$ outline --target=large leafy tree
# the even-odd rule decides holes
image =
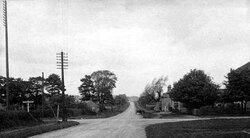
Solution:
[[[82,98],[83,101],[87,100],[91,100],[96,101],[97,99],[97,95],[95,90],[93,81],[92,80],[90,75],[85,75],[85,77],[80,80],[82,83],[78,89],[79,89],[79,93],[81,94]]]
[[[227,79],[224,84],[225,84],[226,88],[226,89],[222,95],[222,100],[225,102],[241,102],[242,106],[241,106],[243,110],[243,104],[246,104],[250,99],[250,71],[248,70],[243,70],[239,71],[237,70],[233,70],[231,69],[229,73],[228,73],[226,77]]]
[[[114,90],[112,89],[116,87],[116,83],[117,79],[116,75],[112,72],[108,70],[102,70],[94,72],[91,75],[92,80],[93,78],[94,86],[95,90],[97,94],[97,99],[100,105],[103,106],[104,103],[112,97],[112,92]]]
[[[46,80],[46,90],[52,95],[59,95],[61,91],[62,87],[62,82],[59,76],[60,75],[55,74],[51,74],[51,76],[50,74]]]
[[[186,107],[193,108],[198,108],[202,106],[209,105],[213,105],[217,99],[218,97],[218,90],[219,86],[212,81],[211,77],[205,74],[204,72],[205,71],[193,69],[195,70],[192,70],[181,79],[178,82],[174,83],[173,88],[170,92],[170,97],[175,101],[179,101],[183,103]]]
[[[152,82],[147,84],[144,89],[144,90],[139,99],[140,104],[143,106],[145,106],[147,104],[158,102],[160,102],[161,96],[163,92],[163,90],[166,85],[167,80],[168,80],[167,76],[163,76],[159,78],[155,78]]]

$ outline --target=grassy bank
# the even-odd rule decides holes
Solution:
[[[240,137],[244,138],[246,137],[250,137],[247,133],[243,132],[246,131],[250,132],[250,119],[213,119],[209,120],[201,120],[193,121],[175,122],[158,124],[147,126],[146,129],[147,138],[231,138]]]
[[[38,126],[26,127],[21,129],[21,128],[18,129],[5,131],[0,133],[0,137],[7,138],[24,138],[35,135],[51,131],[61,129],[66,128],[77,125],[80,123],[73,121],[69,121],[67,122],[52,123],[37,125]]]

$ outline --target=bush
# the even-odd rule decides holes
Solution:
[[[29,112],[36,118],[42,118],[42,114],[42,110],[38,109],[40,110],[33,110]],[[53,118],[54,116],[53,111],[48,109],[47,109],[45,110],[44,111],[44,116],[43,117],[48,118]],[[56,115],[56,112],[55,113]]]
[[[68,110],[67,108],[67,113],[69,117],[76,117],[82,115],[82,109],[73,108],[69,108]]]
[[[32,122],[32,121],[34,122],[35,121],[29,113],[25,111],[0,111],[0,130],[8,128],[22,125],[27,123],[28,122]]]
[[[238,109],[232,108],[218,107],[204,106],[205,107],[201,107],[197,112],[197,115],[240,115],[242,114]]]
[[[66,109],[66,112],[68,117],[74,117],[82,115],[82,109],[73,108],[70,108]],[[54,118],[54,115],[52,110],[47,109],[45,110],[44,111],[44,116],[42,117],[47,118]],[[29,112],[36,118],[41,118],[42,116],[42,110],[34,110]],[[60,109],[59,113],[59,117],[62,117],[62,109]],[[56,110],[54,110],[55,115],[57,114]]]
[[[90,108],[88,108],[86,103],[80,103],[78,106],[78,108],[82,111],[80,112],[84,115],[96,115],[97,113],[92,111]]]

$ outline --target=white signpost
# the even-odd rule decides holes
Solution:
[[[27,103],[27,112],[29,112],[29,105],[30,103],[34,103],[34,101],[23,101],[23,103]]]

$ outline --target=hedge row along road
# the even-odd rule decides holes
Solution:
[[[81,123],[77,126],[72,127],[60,130],[50,132],[39,135],[33,136],[33,138],[146,138],[145,127],[148,125],[158,123],[183,121],[196,120],[198,119],[164,119],[144,119],[139,115],[136,114],[134,102],[130,102],[130,105],[127,110],[120,114],[116,116],[108,118],[102,119],[91,119],[73,120],[78,122]]]

